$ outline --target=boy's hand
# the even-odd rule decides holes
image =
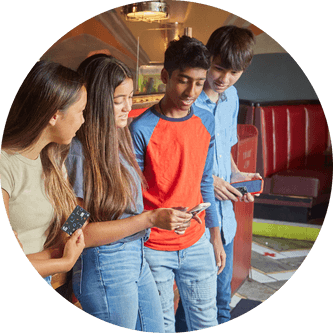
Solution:
[[[186,230],[190,225],[191,223],[191,219],[187,222],[187,223],[180,227],[175,228],[175,233],[176,233],[180,235],[184,234]],[[187,212],[188,211],[188,207],[173,207],[173,209],[175,209],[179,210],[183,212]],[[198,217],[196,213],[192,218],[192,219],[196,220],[199,224],[202,224],[202,222],[199,216]]]
[[[238,173],[233,173],[231,176],[231,182],[239,182],[249,180],[258,179],[262,179],[262,178],[259,173],[254,173],[236,172]],[[249,202],[253,202],[254,200],[254,198],[252,194],[250,193],[246,193],[240,200],[240,201]],[[255,196],[259,196],[261,194],[255,194]]]
[[[151,216],[152,226],[155,227],[166,230],[186,230],[190,225],[190,221],[192,217],[192,214],[189,214],[178,209],[168,208],[159,208],[149,212]]]
[[[254,198],[252,194],[246,193],[244,196],[237,190],[232,186],[228,182],[221,178],[213,175],[214,183],[214,190],[216,198],[220,200],[231,200],[235,202],[240,201],[249,202],[253,202]],[[259,173],[254,173],[236,172],[231,175],[231,182],[237,182],[255,179],[262,179]],[[258,196],[261,194],[257,194],[254,196]]]
[[[242,196],[241,192],[237,190],[226,181],[222,178],[213,175],[214,183],[214,189],[215,197],[219,200],[231,200],[235,202],[237,202],[239,197],[240,199]]]
[[[217,275],[219,275],[223,270],[225,266],[226,262],[226,254],[224,250],[220,233],[220,231],[219,227],[212,227],[214,228],[210,228],[210,233],[211,237],[210,240],[213,246],[216,263],[216,264],[219,268],[218,267]]]
[[[202,224],[202,220],[200,218],[196,213],[193,217],[194,221],[195,220],[200,224]]]

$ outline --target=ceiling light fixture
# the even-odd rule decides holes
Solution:
[[[169,18],[168,7],[167,3],[164,1],[149,1],[145,2],[136,3],[124,6],[122,11],[128,21],[136,21],[153,22],[167,19]]]

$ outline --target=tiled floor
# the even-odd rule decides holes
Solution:
[[[278,238],[271,238],[260,236],[253,236],[251,266],[252,266],[249,278],[243,284],[232,298],[231,303],[233,309],[242,298],[258,301],[265,301],[286,283],[302,263],[311,249],[314,242],[310,241],[284,239]]]

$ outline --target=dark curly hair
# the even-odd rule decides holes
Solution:
[[[186,67],[195,68],[200,68],[208,70],[210,66],[210,55],[205,45],[197,39],[189,37],[184,35],[178,40],[174,40],[170,42],[168,47],[166,51],[165,50],[164,66],[170,77],[174,70],[184,71]]]

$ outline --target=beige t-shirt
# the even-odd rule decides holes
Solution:
[[[28,159],[19,154],[10,155],[1,149],[0,168],[1,186],[9,195],[9,215],[12,228],[18,233],[18,237],[22,244],[25,254],[36,253],[42,251],[47,235],[47,230],[53,217],[54,210],[45,193],[44,186],[44,182],[42,178],[42,165],[40,157],[35,160]]]

